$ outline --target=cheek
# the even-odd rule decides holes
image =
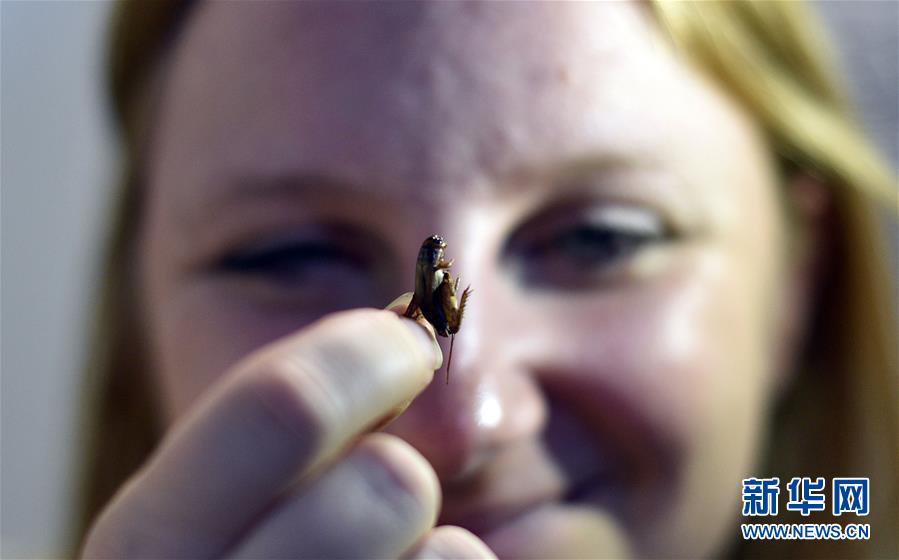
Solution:
[[[516,323],[534,325],[531,335],[520,341],[520,346],[540,349],[549,368],[575,372],[585,377],[601,379],[604,385],[638,404],[642,411],[677,438],[689,440],[716,414],[734,414],[761,401],[768,376],[767,335],[764,331],[767,303],[761,289],[762,282],[729,256],[718,251],[691,249],[677,256],[677,268],[643,285],[614,289],[599,295],[531,306],[531,313],[540,320],[519,318]]]
[[[639,296],[640,300],[619,315],[620,327],[612,320],[602,326],[618,352],[596,357],[608,370],[617,371],[632,397],[641,401],[657,422],[665,426],[689,448],[711,428],[724,428],[736,418],[742,418],[744,423],[757,410],[768,375],[763,358],[766,354],[762,306],[764,302],[757,287],[739,274],[747,272],[720,254],[692,255],[682,271],[665,283]]]
[[[585,395],[574,406],[582,408],[582,416],[610,405],[607,393],[613,393],[624,415],[633,418],[619,428],[646,470],[655,471],[654,478],[633,494],[623,513],[632,519],[631,527],[645,551],[673,554],[672,543],[683,542],[685,535],[707,544],[730,525],[741,479],[750,471],[757,452],[767,398],[770,348],[765,330],[767,311],[762,269],[750,270],[732,254],[707,247],[689,249],[676,256],[677,265],[654,279],[584,298],[570,304],[558,302],[552,310],[548,301],[540,312],[546,318],[528,346],[540,349],[548,386],[555,376],[565,377],[570,392]],[[701,551],[686,549],[677,552],[690,556]],[[619,420],[604,418],[596,422],[615,423]]]
[[[666,519],[645,533],[648,549],[661,551],[690,535],[698,542],[715,543],[713,536],[727,534],[734,515],[741,479],[751,474],[758,455],[768,400],[771,359],[767,318],[773,310],[765,295],[764,271],[750,271],[732,255],[708,255],[695,259],[683,275],[653,294],[645,308],[633,310],[634,316],[620,336],[622,355],[618,364],[632,395],[675,442],[680,463],[671,481],[676,489],[665,507]],[[683,550],[688,555],[703,551]]]
[[[314,318],[302,314],[273,311],[263,314],[259,309],[238,300],[213,284],[201,281],[173,283],[162,281],[149,293],[148,303],[151,310],[149,328],[157,362],[156,366],[157,378],[168,422],[184,414],[202,393],[225,374],[236,362],[252,351],[311,322]]]

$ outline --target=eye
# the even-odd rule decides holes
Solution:
[[[660,240],[665,236],[664,226],[659,216],[650,211],[637,208],[619,206],[594,209],[581,222],[577,222],[540,242],[535,243],[532,247],[532,253],[558,252],[584,266],[602,266],[616,260],[628,257],[647,243]]]
[[[509,256],[520,279],[527,284],[564,289],[582,288],[597,284],[625,266],[645,248],[668,240],[671,235],[661,215],[655,210],[637,205],[623,204],[607,204],[585,208],[569,206],[554,209],[526,222],[514,235],[509,245]]]
[[[366,260],[354,251],[332,241],[321,239],[298,239],[286,238],[265,242],[256,246],[240,250],[223,258],[218,268],[226,272],[239,275],[263,277],[279,283],[299,283],[308,280],[310,276],[328,269],[336,270],[341,269],[348,273],[365,271]]]
[[[211,270],[211,277],[228,292],[228,297],[236,301],[277,304],[281,309],[328,311],[376,304],[386,297],[383,293],[389,285],[389,276],[394,260],[377,236],[350,226],[323,226],[302,227],[292,232],[268,234],[264,237],[237,246],[216,261]]]

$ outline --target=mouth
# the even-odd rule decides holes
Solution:
[[[573,485],[566,493],[563,500],[565,503],[580,504],[597,504],[602,503],[607,505],[611,505],[611,498],[616,491],[619,492],[623,489],[624,480],[620,477],[615,476],[610,473],[596,475],[586,479],[577,484]]]
[[[632,433],[644,434],[647,430],[634,419],[637,415],[624,406],[610,407],[613,419],[590,412],[595,408],[595,396],[588,400],[580,386],[572,386],[568,393],[548,392],[550,415],[539,439],[521,441],[502,449],[480,468],[463,478],[447,481],[444,486],[444,500],[440,522],[461,526],[482,537],[502,532],[505,526],[528,527],[532,512],[541,517],[552,510],[564,515],[578,511],[593,510],[607,517],[624,519],[629,517],[634,499],[644,500],[656,495],[658,481],[673,479],[663,467],[671,461],[659,461],[656,452],[661,446],[632,444],[634,440],[653,443],[657,437],[631,437]]]
[[[452,519],[447,520],[448,523],[460,526],[471,531],[476,535],[483,536],[507,524],[512,523],[516,519],[542,506],[560,501],[558,496],[536,497],[515,503],[499,504],[479,510],[474,510]]]
[[[610,476],[595,475],[565,489],[558,488],[532,492],[517,498],[476,506],[444,516],[441,522],[461,526],[480,536],[486,535],[505,525],[513,523],[517,519],[548,505],[598,505],[608,502],[607,498],[612,492]]]

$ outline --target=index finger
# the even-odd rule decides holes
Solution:
[[[224,551],[234,538],[265,510],[276,495],[294,479],[315,469],[392,409],[411,399],[429,383],[440,360],[433,335],[416,323],[389,311],[357,310],[331,315],[298,333],[249,356],[205,396],[172,431],[149,463],[125,488],[101,517],[94,534],[122,534],[138,539],[125,547],[159,556],[209,556]]]

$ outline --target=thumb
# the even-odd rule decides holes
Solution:
[[[435,371],[441,368],[443,358],[441,349],[436,339],[436,335],[432,325],[422,318],[414,321],[424,329],[425,329],[432,340],[436,354],[439,358],[435,366]],[[400,315],[402,315],[412,300],[413,292],[406,292],[396,298],[389,304],[384,309],[395,312]],[[382,430],[392,422],[412,403],[411,399],[394,408],[383,420],[381,420],[371,431],[378,431]]]

